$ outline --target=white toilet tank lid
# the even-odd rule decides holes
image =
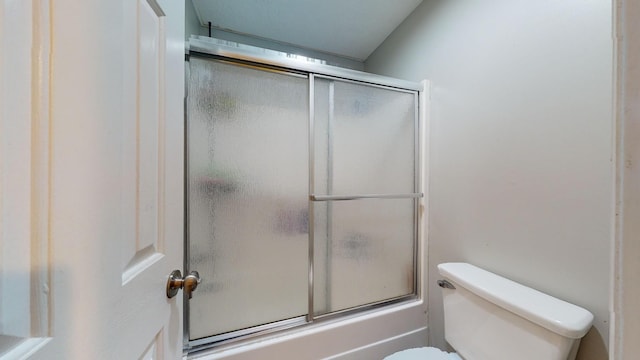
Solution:
[[[467,263],[446,263],[438,265],[440,274],[457,285],[459,285],[480,297],[526,319],[560,335],[570,338],[582,338],[590,328],[594,318],[590,312],[578,306],[556,298],[510,280]]]

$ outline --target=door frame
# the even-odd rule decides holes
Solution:
[[[615,162],[614,171],[615,183],[613,220],[611,286],[611,317],[609,347],[609,357],[613,360],[634,360],[640,352],[640,343],[636,340],[640,335],[640,319],[638,315],[637,300],[640,295],[640,285],[637,280],[640,273],[640,243],[637,239],[640,235],[640,205],[640,169],[638,162],[640,155],[640,4],[633,0],[616,0],[612,3],[614,15],[613,27],[614,43],[614,70],[614,105],[613,125],[615,137],[612,152]]]
[[[30,357],[51,341],[51,295],[48,290],[51,279],[50,246],[50,216],[49,212],[50,192],[50,91],[51,57],[50,18],[51,6],[49,1],[14,1],[0,0],[0,211],[2,218],[0,226],[0,317],[4,320],[0,327],[0,333],[22,339],[2,355],[8,358]]]

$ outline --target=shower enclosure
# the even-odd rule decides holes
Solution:
[[[253,49],[232,48],[203,38],[191,39],[187,74],[186,249],[185,269],[198,271],[203,281],[186,304],[185,329],[185,348],[199,349],[281,329],[303,325],[413,299],[417,295],[418,200],[422,195],[419,186],[419,125],[418,112],[419,84],[334,67]]]

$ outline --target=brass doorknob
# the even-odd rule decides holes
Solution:
[[[187,276],[183,278],[180,270],[174,270],[169,276],[167,281],[166,292],[168,299],[176,296],[179,290],[183,288],[189,299],[193,298],[192,297],[192,292],[195,291],[198,285],[201,281],[200,274],[196,271],[191,271]]]

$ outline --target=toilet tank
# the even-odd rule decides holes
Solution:
[[[438,265],[439,272],[447,282],[439,281],[443,294],[445,329],[445,339],[465,360],[574,360],[581,339],[589,329],[593,321],[593,315],[587,310],[502,277],[467,263],[445,263]]]

